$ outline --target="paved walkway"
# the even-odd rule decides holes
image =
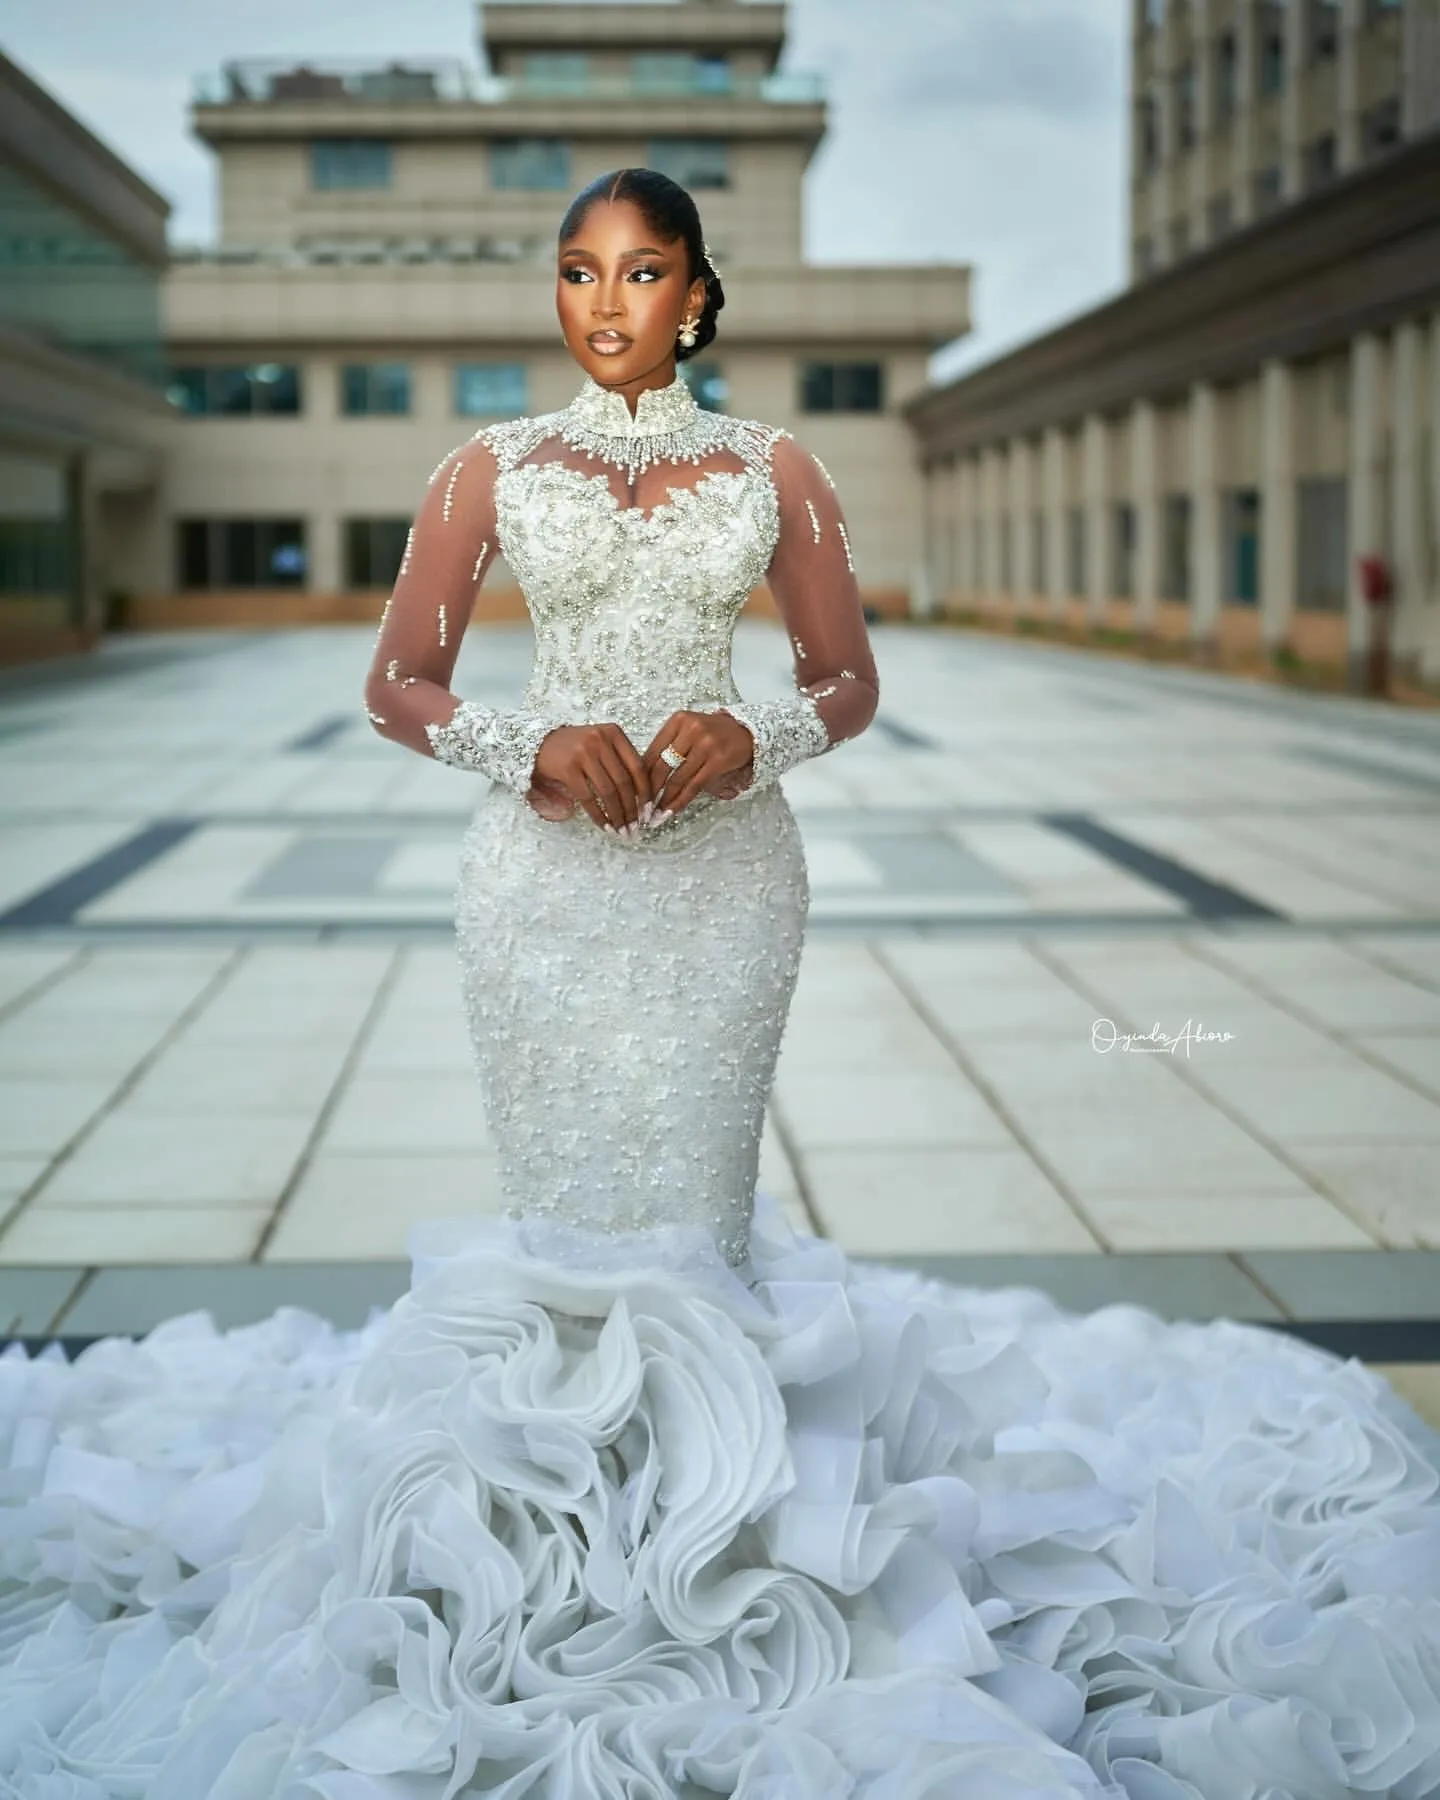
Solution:
[[[762,1183],[853,1252],[915,1262],[975,1283],[1026,1281],[1081,1307],[1131,1297],[1172,1315],[1423,1321],[1440,1315],[1440,717],[954,633],[880,626],[881,716],[863,739],[786,777],[805,836],[814,892],[809,940],[764,1147]],[[448,922],[458,839],[477,796],[475,779],[406,754],[369,731],[359,697],[373,634],[339,629],[305,633],[171,634],[112,641],[98,657],[0,677],[0,1304],[12,1331],[133,1329],[194,1304],[245,1317],[292,1297],[352,1315],[404,1286],[405,1231],[418,1218],[497,1205],[494,1161],[460,1015]],[[529,633],[499,627],[466,640],[457,688],[500,703],[515,698],[529,660]],[[737,642],[737,677],[746,693],[780,692],[789,675],[778,629],[746,621]]]

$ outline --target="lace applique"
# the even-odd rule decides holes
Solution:
[[[815,702],[833,688],[814,696],[804,691],[772,701],[728,703],[720,708],[746,726],[754,737],[753,777],[746,791],[757,790],[775,781],[800,762],[821,754],[832,746],[828,730]]]
[[[501,711],[469,700],[460,702],[450,720],[443,724],[430,723],[424,728],[437,760],[454,767],[479,772],[524,796],[532,784],[535,759],[543,739],[554,729],[554,722],[526,710]]]

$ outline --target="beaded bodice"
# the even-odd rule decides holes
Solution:
[[[727,710],[751,732],[752,760],[707,782],[680,812],[623,841],[630,848],[683,832],[712,807],[765,787],[790,767],[863,730],[875,711],[878,683],[858,593],[849,536],[827,471],[777,428],[702,410],[680,379],[640,394],[633,415],[624,397],[587,380],[566,409],[487,427],[436,467],[383,619],[365,696],[376,730],[508,786],[548,819],[593,821],[571,801],[534,785],[534,764],[544,738],[558,725],[615,722],[642,754],[674,712]],[[523,592],[535,629],[535,657],[521,705],[506,711],[449,695],[448,682],[479,585],[502,553]],[[745,702],[735,685],[730,657],[738,614],[763,581],[788,627],[795,689],[783,699]]]
[[[641,748],[668,715],[679,708],[741,700],[730,669],[733,634],[742,606],[764,579],[779,537],[779,505],[769,466],[778,431],[701,411],[681,381],[643,395],[633,421],[623,399],[590,383],[563,413],[495,428],[483,435],[496,457],[495,505],[499,548],[521,585],[534,624],[537,650],[523,705],[572,722],[615,720]]]

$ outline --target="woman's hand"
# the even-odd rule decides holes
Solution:
[[[558,726],[542,740],[534,765],[531,788],[526,797],[533,809],[548,819],[568,818],[578,804],[597,826],[620,829],[638,822],[640,811],[653,796],[647,773],[627,734],[614,722]]]
[[[644,773],[656,798],[657,811],[669,816],[679,813],[701,790],[729,799],[749,786],[747,775],[754,753],[754,740],[748,728],[726,712],[679,711],[672,714],[657,731],[643,758]],[[680,768],[672,769],[660,754],[668,746],[685,759]]]

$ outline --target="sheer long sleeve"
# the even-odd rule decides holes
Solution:
[[[554,723],[524,709],[502,710],[454,696],[449,682],[477,592],[496,553],[495,458],[488,445],[478,437],[450,454],[438,467],[412,527],[394,589],[384,611],[365,688],[366,709],[375,731],[443,763],[481,773],[523,795],[530,789],[535,756]]]
[[[855,575],[849,536],[833,485],[820,463],[787,436],[776,444],[772,466],[780,507],[780,534],[767,579],[790,639],[796,692],[778,700],[725,704],[724,709],[748,728],[754,740],[753,773],[743,792],[772,783],[795,765],[865,731],[878,707],[878,678]]]

